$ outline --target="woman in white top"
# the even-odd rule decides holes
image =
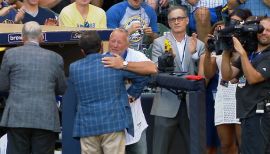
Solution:
[[[219,71],[219,82],[215,99],[215,125],[216,125],[221,144],[221,150],[223,154],[238,154],[238,148],[241,143],[240,139],[240,135],[241,131],[239,119],[236,118],[236,100],[235,96],[236,90],[236,85],[237,79],[229,82],[222,80],[221,71],[221,63],[222,59],[221,55],[216,55],[210,52],[206,47],[205,57],[202,60],[204,64],[204,73],[206,78],[210,79],[214,76],[217,71]],[[241,10],[239,9],[231,14],[230,18],[231,24],[238,24],[239,22],[244,20],[251,15],[250,10]],[[219,22],[213,26],[212,34],[216,33],[218,29],[224,28],[224,22]],[[236,52],[231,52],[235,60],[238,56]],[[227,50],[223,52],[228,52]]]
[[[219,82],[215,99],[215,124],[217,128],[218,135],[220,139],[221,146],[221,150],[223,154],[236,154],[237,152],[237,143],[235,139],[239,141],[240,137],[240,128],[239,121],[236,117],[236,100],[235,95],[236,87],[235,85],[230,83],[231,82],[224,82],[222,79],[220,67],[221,63],[221,55],[217,56],[206,49],[204,60],[204,74],[207,79],[211,79],[215,74],[218,70],[219,72]],[[219,23],[218,22],[217,27],[221,26],[225,27],[223,23]]]

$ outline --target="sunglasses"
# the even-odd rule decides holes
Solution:
[[[172,18],[168,18],[169,23],[170,22],[183,21],[188,17],[184,16],[185,17],[178,16],[180,17]]]

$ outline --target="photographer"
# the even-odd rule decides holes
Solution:
[[[261,154],[270,153],[270,147],[269,143],[270,135],[270,111],[263,109],[267,109],[264,104],[261,108],[265,112],[262,114],[256,113],[259,104],[265,100],[269,94],[270,90],[270,71],[269,73],[270,65],[269,61],[270,59],[270,18],[266,18],[261,20],[260,25],[264,26],[264,30],[261,34],[257,34],[258,44],[257,51],[249,52],[248,54],[237,38],[233,37],[233,42],[235,50],[239,53],[240,57],[237,61],[231,64],[231,52],[225,50],[222,55],[222,64],[221,66],[222,76],[224,80],[228,81],[236,77],[240,77],[236,92],[237,108],[237,116],[241,121],[241,132],[242,130],[241,139],[242,143],[241,148],[241,153],[245,154],[248,153],[254,154],[255,153]]]

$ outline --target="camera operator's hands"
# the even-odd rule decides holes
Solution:
[[[191,55],[195,53],[196,52],[197,42],[197,34],[196,33],[192,33],[192,36],[190,38],[188,48]]]
[[[247,56],[246,52],[239,40],[235,37],[232,37],[235,50],[241,55],[239,56]]]
[[[210,34],[207,34],[209,35],[205,38],[204,42],[205,44],[205,48],[207,53],[211,53],[214,49],[215,47],[213,45],[214,41],[213,43],[214,37],[214,36]]]
[[[104,65],[104,67],[110,67],[118,69],[122,69],[124,68],[123,63],[124,60],[123,59],[121,56],[117,54],[113,54],[113,57],[106,57],[102,58],[102,62]]]

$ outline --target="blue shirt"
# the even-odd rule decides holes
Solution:
[[[28,13],[26,12],[24,17],[22,21],[22,23],[25,23],[31,21],[35,21],[39,23],[40,25],[44,25],[44,24],[46,20],[46,19],[50,18],[55,19],[56,17],[56,15],[51,11],[47,9],[40,7],[39,6],[38,13],[35,17],[34,17]]]
[[[17,11],[15,9],[11,9],[8,14],[4,16],[0,16],[0,23],[14,23],[16,14],[17,14]],[[10,5],[8,3],[4,2],[1,3],[2,7],[7,7]]]
[[[145,3],[142,3],[140,8],[134,8],[126,1],[115,4],[106,12],[107,18],[107,27],[110,28],[115,28],[122,27],[126,29],[130,28],[130,26],[134,23],[139,23],[143,26],[140,28],[151,27],[154,33],[158,33],[157,18],[157,16],[155,12],[152,7],[151,7]],[[143,39],[143,33],[140,32],[142,31],[136,31],[135,33],[131,34],[129,38],[131,45],[131,47],[138,50],[138,44],[142,43]]]
[[[270,8],[263,3],[263,0],[247,0],[245,3],[240,5],[239,8],[243,8],[250,9],[252,13],[252,15],[257,16],[266,16],[264,15],[270,16]]]

